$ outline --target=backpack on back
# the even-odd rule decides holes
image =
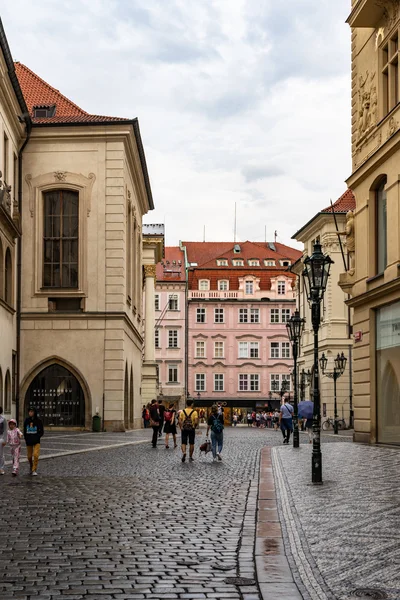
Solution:
[[[223,430],[224,426],[220,419],[219,418],[214,416],[214,421],[211,427],[211,430],[215,433],[221,433]]]
[[[170,422],[172,418],[172,411],[168,410],[167,409],[164,413],[164,421]]]
[[[185,431],[190,431],[194,429],[194,428],[191,416],[193,412],[193,409],[189,415],[186,412],[186,410],[183,410],[183,415],[184,413],[185,418],[182,425],[182,430]]]

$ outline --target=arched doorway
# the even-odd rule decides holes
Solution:
[[[34,379],[29,386],[25,399],[25,414],[30,406],[35,406],[43,422],[44,426],[67,427],[85,427],[85,396],[81,386],[77,378],[66,368],[58,364],[53,364],[42,370]]]

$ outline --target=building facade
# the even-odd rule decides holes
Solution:
[[[185,400],[186,376],[186,277],[184,252],[178,247],[166,247],[165,252],[165,257],[157,266],[157,271],[155,297],[155,322],[154,329],[155,353],[159,375],[159,396],[166,402],[173,402],[177,408],[183,408]]]
[[[351,252],[353,267],[341,277],[342,289],[352,297],[347,304],[354,309],[354,384],[355,440],[373,443],[400,443],[400,181],[399,173],[400,141],[399,66],[398,53],[400,29],[400,6],[398,1],[353,0],[351,13],[348,20],[352,33],[352,173],[347,182],[356,199],[356,209],[349,233],[354,247]]]
[[[328,371],[332,372],[337,354],[343,352],[347,360],[345,372],[337,381],[337,409],[339,418],[345,418],[346,424],[351,425],[353,421],[353,391],[352,376],[353,356],[352,311],[346,304],[348,296],[339,286],[339,279],[348,260],[345,231],[349,212],[355,210],[355,199],[351,190],[347,190],[333,205],[322,210],[317,214],[292,237],[304,245],[304,257],[312,254],[315,241],[321,242],[323,252],[329,255],[333,261],[327,288],[321,308],[321,324],[319,332],[319,353],[324,353],[328,360]],[[302,371],[311,372],[313,367],[313,332],[311,320],[311,311],[308,304],[301,275],[304,268],[304,263],[300,260],[293,265],[292,270],[298,277],[297,291],[300,314],[305,320],[304,332],[302,337],[298,364],[299,372],[299,383],[305,399],[312,399],[310,386]],[[332,380],[320,373],[321,417],[334,417],[334,385]]]
[[[187,350],[188,372],[187,390],[195,399],[198,407],[207,407],[216,402],[221,402],[225,409],[225,415],[228,420],[232,418],[233,411],[243,414],[251,409],[259,409],[278,405],[283,382],[287,382],[289,392],[292,387],[291,379],[292,355],[285,325],[295,308],[295,276],[288,271],[292,263],[301,255],[297,250],[278,244],[246,243],[181,242],[186,254],[188,279],[188,346]]]

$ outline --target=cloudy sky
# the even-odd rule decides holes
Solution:
[[[90,113],[139,118],[156,209],[144,218],[146,222],[166,222],[167,245],[175,245],[181,239],[202,241],[204,229],[207,241],[233,239],[235,202],[237,207],[237,239],[259,241],[272,240],[276,229],[279,241],[291,244],[290,237],[317,212],[341,195],[345,189],[344,179],[350,174],[350,30],[345,23],[351,0],[79,0],[0,0],[1,16],[13,55]]]

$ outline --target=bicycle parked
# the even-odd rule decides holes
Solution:
[[[328,417],[322,424],[322,429],[323,431],[327,431],[331,429],[334,429],[335,422],[334,418]],[[338,430],[342,430],[347,428],[346,423],[344,419],[337,419],[337,424]]]

